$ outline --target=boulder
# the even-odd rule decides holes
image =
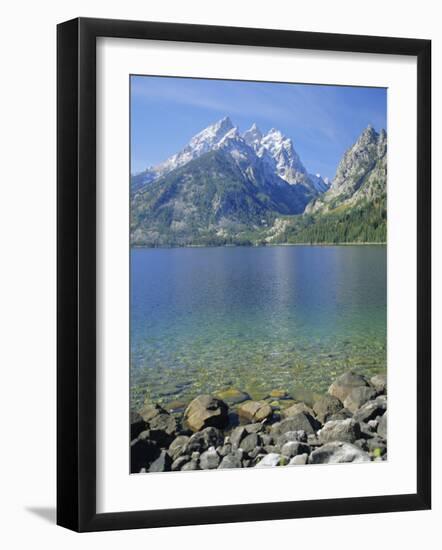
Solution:
[[[269,418],[272,416],[272,410],[271,406],[267,403],[263,401],[247,401],[238,406],[238,412],[239,416],[243,418],[252,422],[260,422]]]
[[[356,463],[369,462],[371,461],[370,456],[354,444],[338,441],[334,441],[325,444],[312,452],[309,458],[309,464],[322,464],[327,463],[331,464],[352,462]]]
[[[160,414],[167,413],[165,409],[158,404],[154,404],[147,402],[145,402],[142,409],[139,411],[139,415],[142,417],[144,421],[148,423],[156,416]]]
[[[298,455],[297,455],[290,459],[289,464],[290,465],[303,465],[307,464],[308,460],[308,454],[306,453]]]
[[[307,439],[307,434],[302,430],[297,431],[289,431],[284,433],[277,438],[276,442],[276,446],[281,449],[285,443],[294,441],[306,443]]]
[[[168,452],[172,459],[175,460],[179,455],[183,454],[185,450],[190,439],[188,436],[182,435],[177,436],[172,442],[169,447]]]
[[[230,442],[233,446],[238,447],[239,447],[241,440],[245,438],[248,433],[245,427],[246,426],[238,426],[231,432],[230,437]]]
[[[309,454],[311,450],[309,446],[303,443],[296,441],[289,441],[282,446],[281,450],[281,454],[286,457],[291,458],[297,455],[304,454],[304,453]]]
[[[309,413],[302,412],[287,418],[276,424],[272,426],[271,432],[273,436],[278,436],[281,434],[291,431],[296,431],[303,430],[307,434],[311,434],[321,427],[321,424],[313,417]]]
[[[360,425],[352,419],[350,418],[345,420],[329,421],[318,431],[318,438],[320,443],[327,443],[333,441],[338,441],[352,443],[359,439],[361,434]]]
[[[379,421],[377,429],[377,434],[386,440],[387,438],[387,413],[385,413],[381,418]]]
[[[377,374],[370,379],[371,385],[375,388],[378,393],[385,393],[387,390],[387,375],[385,374]]]
[[[223,457],[222,461],[221,462],[218,467],[219,469],[223,469],[240,468],[242,467],[242,454],[241,454],[234,452]]]
[[[289,397],[287,391],[286,391],[282,389],[274,389],[270,391],[269,396],[270,398],[275,399],[286,399]]]
[[[265,426],[264,422],[258,422],[256,423],[255,423],[244,425],[244,427],[247,433],[258,433],[263,431]]]
[[[266,455],[254,466],[257,468],[271,467],[275,467],[279,465],[281,460],[281,455],[278,453],[270,453]]]
[[[375,455],[380,456],[384,455],[385,454],[387,450],[387,446],[384,439],[380,437],[376,436],[372,438],[367,440],[367,447],[369,451]]]
[[[365,377],[359,374],[350,371],[339,376],[331,385],[328,390],[329,394],[337,398],[343,403],[352,389],[356,387],[368,387],[369,384]]]
[[[351,389],[344,401],[344,405],[346,409],[353,413],[357,410],[363,405],[370,400],[374,399],[376,397],[377,393],[375,389],[370,387],[363,386],[359,386]]]
[[[148,423],[150,433],[150,437],[154,440],[161,446],[168,446],[174,439],[177,428],[177,424],[176,420],[173,416],[168,413],[160,413],[153,417]]]
[[[198,470],[199,468],[198,460],[192,459],[190,461],[186,463],[181,467],[181,471],[191,471]]]
[[[215,469],[219,466],[221,459],[214,447],[210,447],[207,451],[203,452],[200,457],[200,468],[204,470],[211,469]]]
[[[190,402],[184,413],[184,420],[192,431],[197,432],[207,427],[224,428],[228,422],[228,407],[224,402],[209,395],[200,395]]]
[[[149,468],[149,472],[163,472],[171,470],[172,460],[168,453],[163,449],[160,454],[151,464]]]
[[[317,418],[321,423],[325,423],[329,418],[331,416],[337,413],[343,409],[343,405],[341,401],[337,397],[327,394],[322,396],[314,402],[313,406],[313,410]]]
[[[387,406],[387,402],[384,396],[378,396],[377,398],[364,404],[364,405],[354,412],[353,418],[357,421],[367,423],[371,420],[375,420],[379,416],[383,415],[386,410]]]
[[[171,466],[171,470],[174,471],[179,471],[184,465],[185,464],[191,460],[189,455],[182,455],[173,461],[173,462]]]
[[[286,418],[294,416],[300,413],[306,413],[312,416],[313,417],[315,416],[313,410],[308,406],[304,403],[302,402],[300,403],[296,403],[285,409],[282,412],[283,417]]]
[[[327,418],[327,421],[334,420],[344,420],[347,418],[352,418],[353,414],[345,408],[342,408],[342,409],[335,413],[331,415]]]
[[[221,431],[213,427],[209,427],[199,432],[194,433],[190,438],[184,450],[185,454],[190,454],[193,452],[202,452],[209,449],[209,447],[217,447],[223,444],[224,439]]]
[[[248,400],[250,400],[250,396],[246,393],[234,387],[231,387],[218,391],[213,394],[215,398],[221,400],[230,406],[238,404]]]
[[[259,436],[257,434],[253,433],[251,434],[246,435],[246,437],[240,442],[240,447],[244,452],[249,453],[260,444]]]

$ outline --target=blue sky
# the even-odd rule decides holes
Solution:
[[[255,121],[263,133],[274,127],[292,139],[296,150],[308,171],[332,178],[343,153],[353,144],[364,128],[370,124],[377,130],[386,129],[387,105],[387,90],[383,88],[371,88],[215,80],[161,77],[131,76],[131,172],[135,173],[164,160],[184,147],[193,135],[225,116],[229,116],[234,124],[245,132]]]

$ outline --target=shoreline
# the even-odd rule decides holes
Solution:
[[[165,245],[161,246],[135,245],[130,245],[130,250],[141,249],[171,249],[194,248],[248,248],[293,247],[301,246],[306,247],[330,247],[353,246],[387,246],[387,242],[342,242],[340,243],[270,243],[263,245],[264,244],[238,245],[233,244],[221,245],[181,245],[177,246],[173,245],[169,246]]]
[[[211,394],[201,394],[176,409],[146,400],[139,411],[132,410],[130,422],[131,440],[131,473],[202,470],[297,465],[373,462],[387,461],[387,374],[374,375],[369,379],[353,371],[348,371],[334,380],[326,393],[319,396],[310,404],[296,400],[284,389],[274,389],[261,401],[254,400],[245,392],[233,386]]]

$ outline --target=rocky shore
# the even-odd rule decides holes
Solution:
[[[246,393],[232,387],[212,395],[199,395],[185,407],[175,406],[165,407],[147,401],[139,412],[131,412],[131,473],[200,470],[333,463],[382,461],[387,459],[387,376],[379,374],[369,380],[361,375],[350,371],[340,376],[331,384],[327,394],[319,397],[311,404],[296,402],[283,390],[273,390],[263,401],[253,401]]]

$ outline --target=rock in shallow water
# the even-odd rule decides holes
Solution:
[[[195,432],[202,430],[203,428],[210,427],[224,428],[228,422],[228,407],[224,402],[209,395],[201,395],[191,401],[184,414],[185,421],[191,430]]]
[[[224,402],[229,405],[233,405],[241,403],[245,401],[250,400],[250,395],[234,387],[230,387],[223,390],[218,391],[214,393],[214,397]]]
[[[337,398],[342,402],[344,402],[346,398],[354,387],[368,387],[369,384],[365,377],[359,374],[350,371],[339,376],[331,385],[328,390],[329,394]]]
[[[322,464],[327,463],[331,464],[352,462],[357,463],[370,462],[370,456],[358,447],[350,443],[336,441],[325,444],[311,453],[309,460],[309,464]]]
[[[260,422],[264,420],[269,419],[272,415],[272,408],[268,403],[259,401],[247,401],[238,406],[238,414],[243,418],[252,422]]]

